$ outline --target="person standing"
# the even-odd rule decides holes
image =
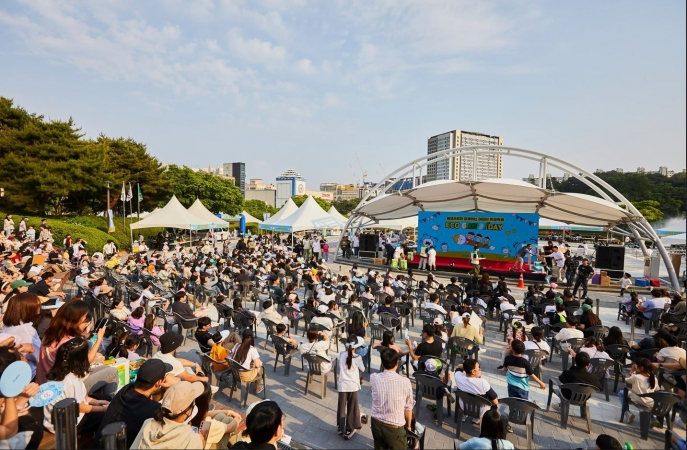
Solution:
[[[340,363],[338,367],[339,371],[337,421],[338,433],[342,435],[348,441],[362,428],[362,423],[367,423],[367,416],[361,415],[358,397],[358,392],[361,388],[362,380],[361,374],[365,369],[362,357],[355,353],[356,349],[361,348],[364,344],[364,339],[350,334],[345,345],[346,349],[340,353],[339,358]]]
[[[436,255],[437,253],[434,247],[435,246],[430,246],[429,249],[427,256],[428,270],[432,271],[436,271]]]
[[[314,238],[312,242],[312,253],[316,260],[319,259],[321,250],[321,241],[316,238]]]
[[[371,426],[375,449],[405,450],[407,448],[406,431],[412,431],[411,423],[413,416],[413,408],[415,404],[412,387],[409,379],[400,375],[396,372],[400,355],[394,350],[386,348],[380,351],[381,360],[384,371],[380,373],[373,373],[370,378],[372,397]]]
[[[575,297],[580,286],[582,286],[583,291],[581,298],[587,299],[588,284],[589,280],[593,277],[595,271],[594,268],[589,265],[589,260],[586,258],[582,260],[582,265],[579,266],[577,272],[577,276],[573,290],[573,297]]]
[[[531,257],[534,253],[532,248],[532,244],[528,244],[521,248],[516,254],[516,262],[512,270],[520,272],[524,270],[524,263],[526,257],[529,266],[531,262]]]
[[[14,227],[15,225],[11,214],[7,214],[4,220],[4,225],[3,229],[6,237],[8,238],[14,231]]]
[[[425,270],[427,265],[427,260],[428,256],[427,251],[427,246],[423,244],[422,244],[420,248],[420,259],[418,267],[419,270]]]
[[[553,268],[553,273],[556,277],[558,282],[562,282],[562,279],[565,274],[564,265],[565,267],[565,257],[564,253],[560,250],[558,246],[553,246],[554,251],[551,255],[553,265],[552,270]]]
[[[480,260],[485,259],[480,256],[479,249],[480,251],[480,246],[474,246],[473,252],[471,252],[470,260],[473,267],[473,275],[475,276],[479,276],[480,272]]]
[[[352,239],[352,247],[354,256],[358,257],[359,245],[359,237],[358,233],[355,233]]]

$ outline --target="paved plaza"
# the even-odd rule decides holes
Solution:
[[[284,366],[280,361],[277,371],[273,372],[275,354],[270,344],[263,350],[265,330],[261,325],[258,330],[257,346],[267,373],[267,398],[278,402],[287,416],[286,432],[296,442],[312,448],[372,448],[373,444],[370,425],[366,425],[351,441],[345,441],[336,432],[336,412],[338,395],[334,387],[333,376],[330,375],[326,399],[320,399],[318,380],[312,383],[309,395],[304,396],[305,376],[299,357],[294,358],[289,376],[284,376]],[[610,401],[606,402],[603,393],[595,394],[590,403],[592,422],[592,434],[587,433],[585,420],[581,419],[577,408],[572,408],[567,429],[560,428],[560,415],[553,410],[544,413],[548,392],[533,386],[529,396],[543,409],[536,414],[533,443],[538,448],[594,448],[594,440],[598,434],[604,433],[616,437],[621,443],[629,442],[637,449],[654,449],[663,448],[663,430],[651,429],[648,442],[639,439],[639,418],[631,425],[618,423],[621,406],[616,393],[611,393]],[[495,368],[501,364],[501,353],[505,346],[502,333],[498,333],[498,321],[488,321],[486,329],[486,352],[480,354],[479,359],[485,377],[501,398],[507,397],[506,376]],[[445,415],[442,428],[435,425],[432,412],[424,406],[430,402],[424,399],[417,421],[426,426],[425,448],[453,448],[455,435],[454,415],[455,403],[450,418]],[[617,297],[608,295],[597,295],[593,291],[589,296],[601,299],[600,316],[605,326],[620,326],[629,340],[630,329],[623,321],[617,321]],[[362,412],[369,414],[372,400],[368,374],[364,374],[364,385],[359,394]],[[556,354],[552,362],[543,367],[543,380],[547,385],[550,378],[557,378],[561,371],[561,358]],[[513,425],[514,432],[506,437],[518,448],[526,448],[526,436],[524,427]],[[224,389],[215,395],[215,400],[236,409],[241,409],[238,400],[239,394],[235,392],[233,400],[228,400],[229,389]],[[194,360],[198,359],[195,353],[198,348],[195,341],[189,339],[176,355]],[[479,429],[468,420],[463,425],[460,442],[479,435]],[[415,320],[415,327],[410,327],[410,338],[414,341],[420,341],[421,320]],[[372,351],[372,371],[378,370],[380,364],[378,352]],[[519,302],[523,297],[523,289],[513,288],[513,295]],[[251,391],[247,404],[259,400]],[[644,335],[643,330],[638,330],[636,337],[640,340]],[[344,272],[351,266],[341,264]],[[440,277],[438,281],[445,284],[447,280]],[[294,337],[300,342],[305,339],[301,336]],[[331,355],[336,353],[333,343]],[[252,309],[252,303],[246,306]],[[338,263],[331,266],[338,268]]]

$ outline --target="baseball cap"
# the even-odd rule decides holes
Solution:
[[[137,377],[136,379],[152,384],[163,379],[167,373],[173,370],[173,367],[169,364],[162,361],[162,360],[153,358],[146,361],[142,364],[138,370]]]
[[[433,321],[433,324],[438,325],[443,325],[444,322],[443,321],[440,317],[436,317]]]
[[[469,318],[471,317],[471,313],[467,312],[466,312],[461,315],[462,318]]]
[[[556,297],[554,300],[555,304],[563,304],[563,299],[560,297]]]
[[[426,371],[433,372],[441,370],[443,365],[442,364],[438,359],[433,358],[425,361],[425,367]]]
[[[216,343],[214,344],[219,344],[228,338],[230,334],[229,330],[223,330],[219,332],[212,335],[212,341]]]
[[[328,312],[328,306],[326,305],[320,305],[317,307],[317,311],[322,314],[324,314]]]
[[[160,343],[160,351],[164,354],[170,353],[178,348],[181,344],[184,338],[179,334],[172,331],[169,331],[162,334],[159,339]]]
[[[16,279],[18,280],[14,280],[10,285],[11,288],[14,289],[19,288],[17,287],[31,286],[32,284],[33,283],[29,283],[21,279]]]
[[[582,311],[584,312],[588,312],[592,310],[592,306],[588,304],[583,304],[581,307]]]
[[[202,382],[194,382],[180,381],[168,388],[164,395],[161,403],[163,407],[170,411],[172,415],[176,415],[188,409],[191,404],[204,392],[204,387]],[[139,370],[139,377],[140,375],[140,368]]]

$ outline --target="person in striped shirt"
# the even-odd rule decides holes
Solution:
[[[510,343],[511,353],[505,357],[503,364],[503,368],[506,373],[508,392],[508,396],[524,399],[528,399],[529,391],[529,380],[530,378],[539,384],[540,389],[546,389],[546,385],[535,375],[529,361],[523,354],[525,351],[525,346],[522,341],[515,339]]]

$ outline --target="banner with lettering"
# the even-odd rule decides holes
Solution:
[[[498,213],[476,212],[418,212],[418,245],[433,245],[437,252],[437,257],[450,258],[468,258],[475,246],[479,246],[479,254],[488,261],[500,262],[515,261],[516,254],[520,249],[531,243],[535,252],[538,242],[539,215],[532,213]]]

